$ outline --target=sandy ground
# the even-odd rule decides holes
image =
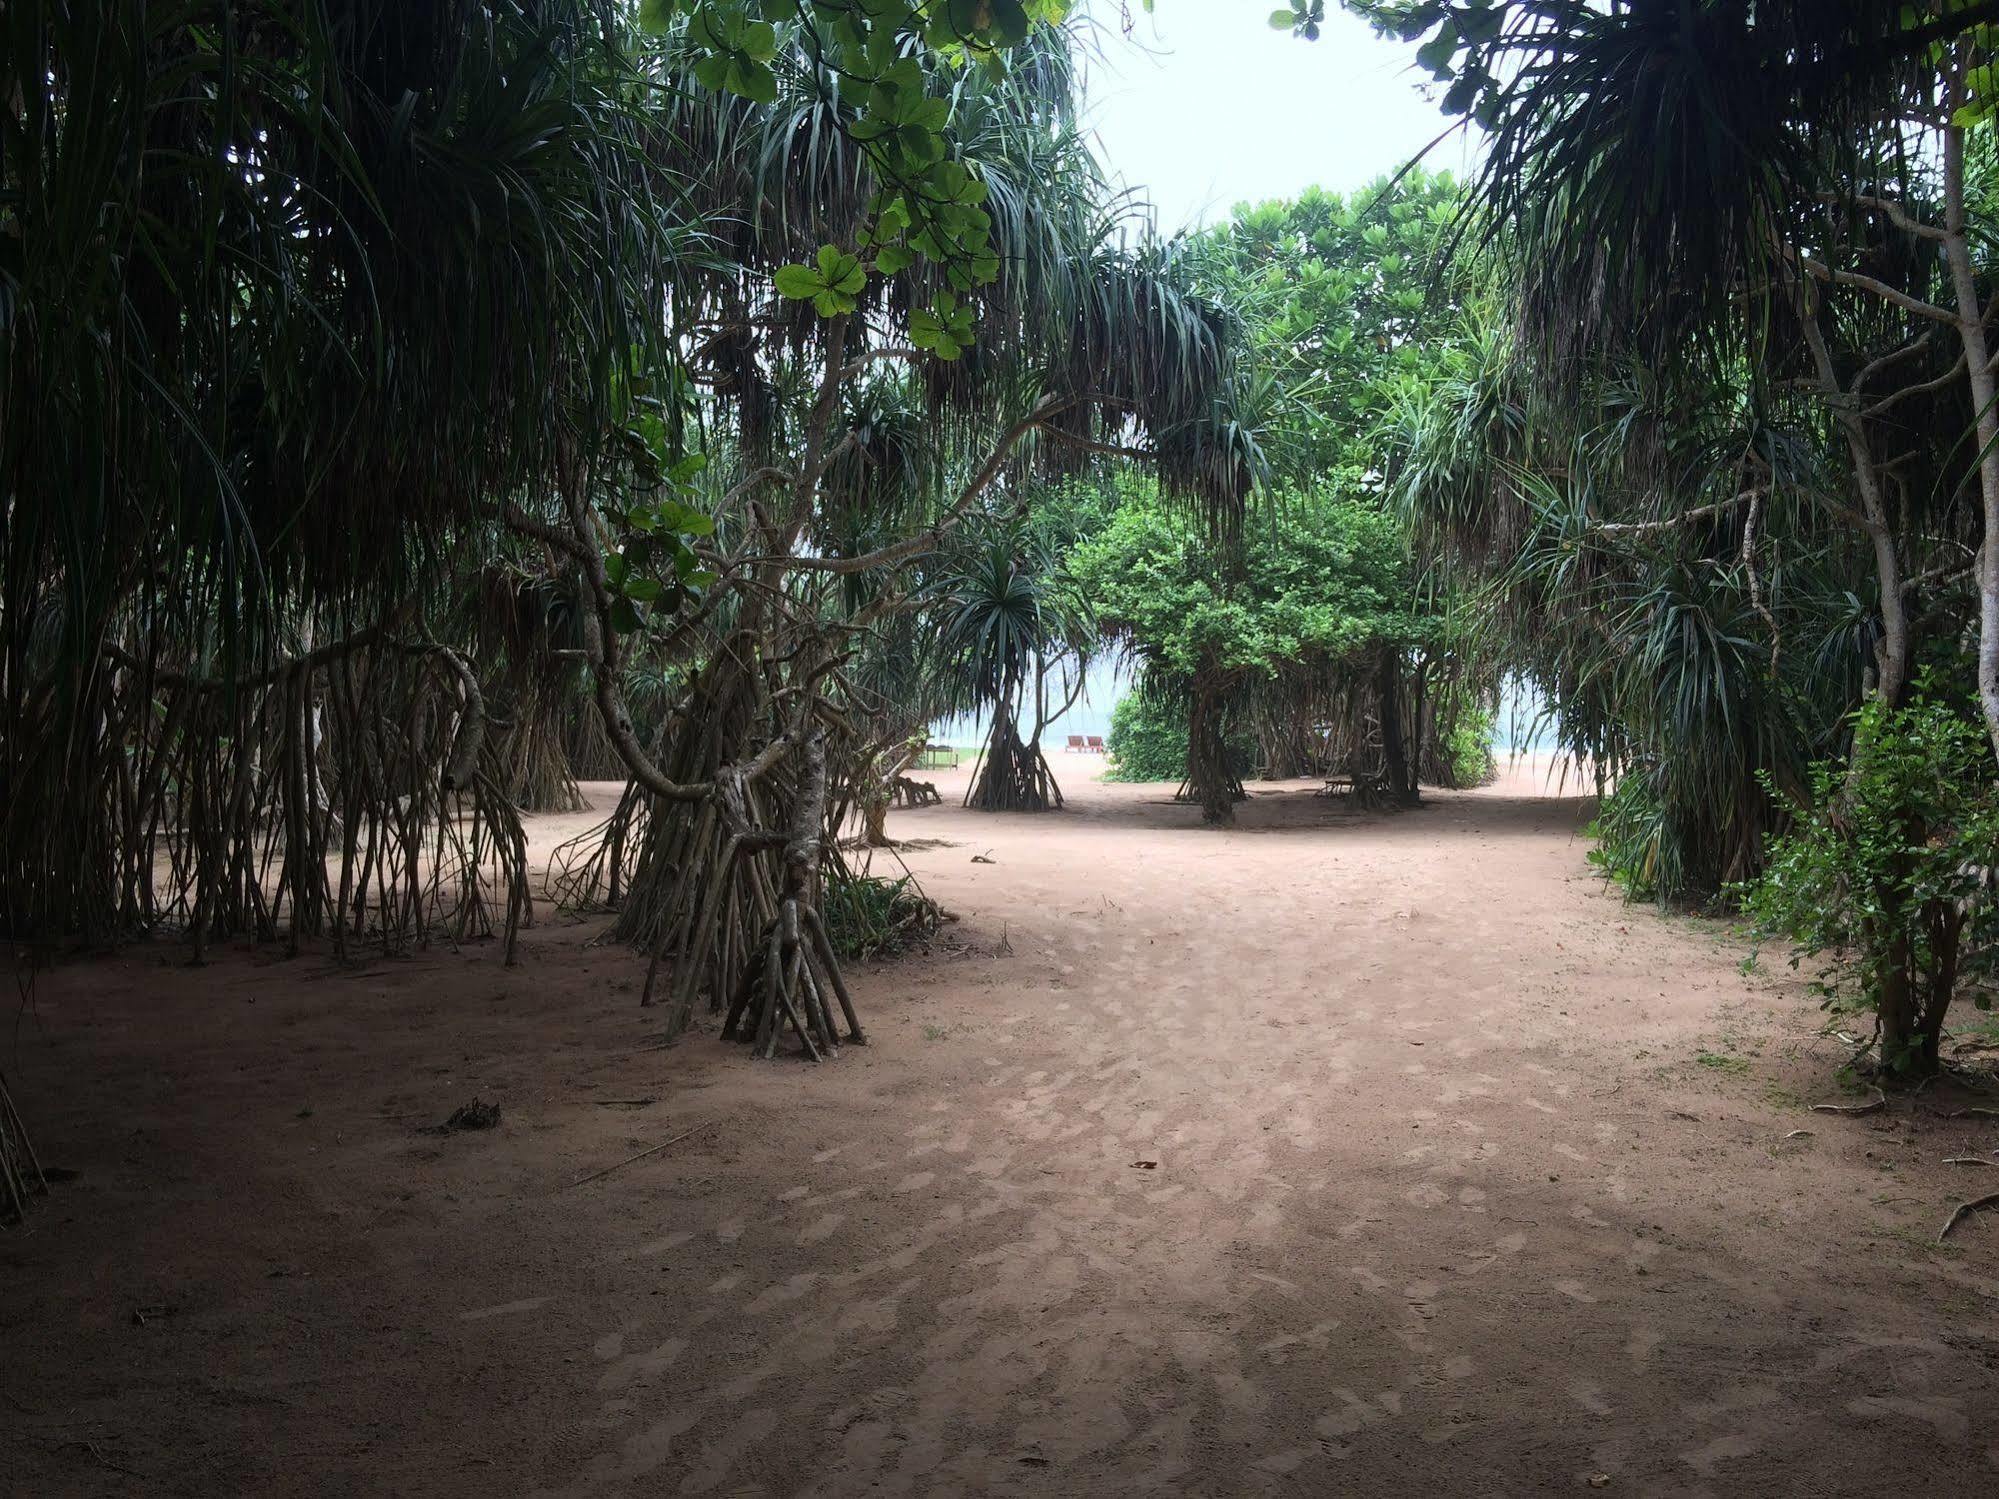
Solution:
[[[1721,926],[1625,908],[1586,873],[1585,808],[1522,775],[1400,815],[1352,815],[1296,786],[1259,787],[1236,832],[1210,833],[1160,788],[1089,785],[1090,762],[1063,757],[1068,813],[989,818],[946,805],[894,817],[928,888],[962,917],[932,955],[861,970],[855,986],[875,1043],[826,1065],[752,1062],[709,1032],[662,1051],[636,1002],[642,964],[582,924],[545,921],[507,971],[490,945],[359,967],[239,952],[198,971],[159,947],[46,975],[0,1056],[49,1161],[82,1173],[0,1247],[0,1489],[17,1495],[1332,1494],[1989,1495],[1999,1491],[1999,1213],[1931,1243],[1952,1201],[1999,1186],[1999,1172],[1942,1163],[1999,1145],[1992,1121],[1940,1120],[1935,1103],[1854,1120],[1810,1113],[1842,1055],[1797,987],[1739,972],[1742,949]],[[497,1130],[445,1136],[422,1132],[476,1094],[503,1107]],[[594,1183],[575,1179],[692,1130],[681,1142]],[[589,818],[539,820],[544,848]]]

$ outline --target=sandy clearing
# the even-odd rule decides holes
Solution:
[[[984,817],[950,806],[895,814],[897,835],[943,842],[906,857],[961,920],[935,954],[864,971],[856,986],[875,1044],[827,1066],[752,1063],[706,1034],[661,1053],[635,1000],[643,966],[584,925],[545,922],[511,971],[486,946],[361,967],[239,953],[200,971],[155,948],[49,975],[5,1056],[48,1159],[84,1173],[23,1231],[0,1236],[0,1394],[13,1426],[0,1486],[23,1494],[1487,1494],[1574,1490],[1666,1494],[1986,1494],[1999,1487],[1999,1218],[1927,1246],[1965,1175],[1940,1159],[1999,1145],[1991,1127],[1903,1115],[1839,1121],[1806,1113],[1838,1059],[1795,989],[1738,972],[1741,951],[1719,926],[1625,909],[1586,873],[1579,831],[1588,809],[1524,774],[1396,816],[1355,817],[1295,786],[1257,787],[1237,832],[1206,832],[1159,787],[1101,787],[1063,756],[1072,810],[1047,817]],[[418,1132],[476,1094],[503,1105],[498,1131],[442,1138]],[[570,1181],[698,1124],[705,1133],[588,1187]],[[544,848],[589,818],[538,820]]]

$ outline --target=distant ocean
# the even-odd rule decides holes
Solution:
[[[1109,731],[1111,710],[1135,685],[1134,675],[1122,662],[1098,662],[1088,670],[1083,693],[1069,710],[1046,730],[1046,741],[1060,746],[1070,734],[1106,736]],[[982,745],[991,727],[990,715],[969,715],[940,721],[931,727],[931,742],[975,749]]]
[[[1135,674],[1122,663],[1099,662],[1089,670],[1084,692],[1075,705],[1046,731],[1055,745],[1065,743],[1067,734],[1108,735],[1112,707],[1135,687]],[[1502,755],[1551,749],[1554,742],[1551,730],[1539,721],[1545,703],[1539,692],[1526,683],[1513,680],[1503,687],[1495,737],[1495,750]],[[982,744],[990,728],[990,715],[966,716],[939,721],[931,726],[931,740],[973,750]]]

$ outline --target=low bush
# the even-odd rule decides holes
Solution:
[[[1935,1073],[1944,1018],[1954,999],[1969,990],[1983,1009],[1999,940],[1999,908],[1990,885],[1999,853],[1999,792],[1994,789],[1990,747],[1980,726],[1963,712],[1932,699],[1895,711],[1871,704],[1858,716],[1851,768],[1814,767],[1812,806],[1800,810],[1793,830],[1769,840],[1765,873],[1739,891],[1760,936],[1789,943],[1794,967],[1815,961],[1814,987],[1830,1008],[1874,1013],[1876,1059],[1885,1079],[1919,1079]]]

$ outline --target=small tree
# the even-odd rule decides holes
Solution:
[[[1177,691],[1186,707],[1188,794],[1210,822],[1227,823],[1242,792],[1229,744],[1249,727],[1241,710],[1251,687],[1289,674],[1301,681],[1374,677],[1388,657],[1396,662],[1433,624],[1418,613],[1397,522],[1363,500],[1328,489],[1289,496],[1273,504],[1274,514],[1247,522],[1235,554],[1216,547],[1194,526],[1142,490],[1131,495],[1105,534],[1077,548],[1070,562],[1108,634],[1120,639],[1143,663],[1151,689]]]
[[[1883,1078],[1911,1082],[1936,1073],[1943,1022],[1957,993],[1992,974],[1999,951],[1999,907],[1987,887],[1999,841],[1999,793],[1983,773],[1986,747],[1977,722],[1930,697],[1896,710],[1872,701],[1859,712],[1852,767],[1818,766],[1813,773],[1814,805],[1793,832],[1771,839],[1767,871],[1747,892],[1747,907],[1761,933],[1793,943],[1792,966],[1822,959],[1814,984],[1829,1008],[1872,1010],[1876,1017],[1875,1049]]]
[[[938,652],[955,708],[993,714],[979,769],[966,792],[965,806],[994,811],[1036,811],[1062,806],[1062,795],[1039,743],[1043,730],[1074,703],[1096,635],[1092,613],[1077,587],[1027,527],[1018,524],[993,526],[948,561],[933,586],[939,614]],[[1051,671],[1058,677],[1062,700],[1050,714],[1047,693]],[[1024,735],[1021,728],[1031,705],[1034,722]]]

